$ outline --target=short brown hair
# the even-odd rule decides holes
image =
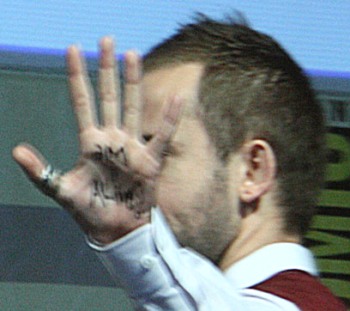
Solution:
[[[324,121],[320,106],[317,102],[304,73],[283,48],[270,37],[251,29],[242,19],[230,18],[222,22],[211,19],[203,15],[197,15],[193,23],[182,26],[176,34],[155,47],[145,56],[144,69],[146,73],[166,66],[171,66],[191,62],[198,62],[203,64],[205,68],[201,81],[199,96],[201,106],[203,110],[203,120],[208,133],[213,142],[222,161],[227,161],[229,155],[240,147],[248,137],[266,140],[273,148],[277,161],[277,176],[279,188],[278,202],[283,208],[286,232],[302,235],[308,230],[323,178],[325,159]]]

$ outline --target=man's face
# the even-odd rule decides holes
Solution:
[[[198,64],[191,63],[183,65],[156,70],[146,74],[143,80],[144,98],[145,103],[143,117],[143,135],[148,136],[154,134],[158,128],[162,117],[164,104],[175,95],[180,96],[184,103],[183,111],[178,124],[177,129],[170,142],[169,153],[165,158],[163,168],[159,177],[156,189],[156,199],[176,236],[181,244],[192,248],[216,262],[224,250],[236,235],[238,217],[235,196],[227,185],[231,179],[226,169],[216,155],[214,146],[210,141],[200,117],[197,97],[199,83],[203,67]]]

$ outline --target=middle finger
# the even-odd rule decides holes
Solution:
[[[141,61],[139,57],[136,52],[130,51],[125,54],[125,93],[124,116],[124,125],[125,129],[130,135],[140,139],[140,123],[142,107],[141,90]]]
[[[101,54],[100,58],[99,81],[99,86],[101,101],[101,110],[102,124],[108,127],[120,126],[120,86],[119,75],[116,64],[115,60],[114,49],[114,44],[113,39],[109,37],[106,37],[101,40],[100,45]]]

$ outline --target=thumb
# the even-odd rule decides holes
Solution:
[[[41,179],[41,175],[44,170],[47,166],[47,162],[44,158],[39,151],[36,150],[33,146],[26,144],[20,144],[13,149],[12,154],[14,159],[30,179],[35,182],[39,182]]]
[[[45,194],[57,200],[58,199],[58,195],[61,177],[60,173],[47,164],[47,162],[41,154],[40,152],[30,145],[26,144],[21,144],[14,148],[12,152],[13,157],[31,181]]]

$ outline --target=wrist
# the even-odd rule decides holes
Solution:
[[[89,240],[90,241],[94,244],[102,247],[111,244],[116,241],[120,239],[139,228],[140,227],[150,222],[150,218],[148,217],[143,217],[139,219],[138,218],[137,222],[122,228],[115,228],[112,230],[104,230],[98,229],[94,230],[90,230],[87,232],[87,236]]]

